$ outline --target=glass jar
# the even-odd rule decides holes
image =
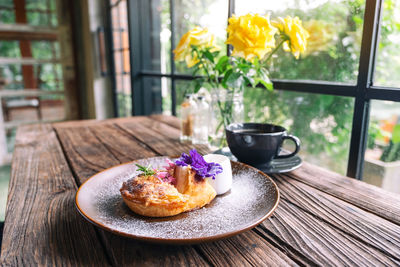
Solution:
[[[180,119],[181,121],[181,129],[180,140],[183,141],[188,141],[192,140],[193,130],[194,118],[194,114],[196,107],[196,103],[193,98],[194,97],[190,94],[186,94],[184,100],[181,105]]]
[[[225,127],[232,123],[239,122],[244,122],[244,117],[243,92],[236,92],[224,89],[217,89],[212,92],[211,97],[211,124],[209,132],[210,137],[211,141],[211,145],[215,147],[223,147],[227,145],[225,135]]]
[[[195,144],[208,144],[209,124],[210,111],[210,107],[206,100],[204,96],[198,96],[197,98],[195,114],[194,115],[194,123],[193,132],[192,143]]]

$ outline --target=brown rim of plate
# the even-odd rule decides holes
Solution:
[[[165,244],[185,245],[202,243],[207,242],[216,241],[222,239],[228,238],[238,234],[242,233],[255,227],[271,216],[276,209],[280,201],[280,192],[278,187],[274,181],[266,174],[256,168],[240,162],[231,161],[231,163],[236,164],[242,165],[251,169],[255,170],[260,174],[264,176],[271,181],[276,190],[277,194],[276,202],[272,209],[265,215],[257,221],[253,222],[241,229],[236,231],[233,231],[208,237],[176,239],[162,238],[149,237],[141,236],[130,234],[112,229],[101,223],[100,223],[89,216],[81,209],[77,200],[80,191],[83,186],[87,182],[95,176],[110,169],[124,165],[131,164],[137,162],[141,160],[149,159],[151,158],[144,158],[138,160],[116,165],[99,172],[95,174],[86,180],[79,188],[76,193],[75,200],[75,204],[80,214],[87,220],[91,223],[105,230],[116,234],[122,236],[127,237],[138,240],[152,243]],[[159,157],[150,157],[153,158],[164,158],[168,156],[161,156]]]

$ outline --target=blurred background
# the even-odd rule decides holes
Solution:
[[[344,175],[347,170],[354,109],[354,97],[323,94],[327,84],[353,85],[357,83],[366,0],[292,0],[270,1],[244,0],[147,0],[87,0],[79,1],[57,0],[0,0],[0,221],[4,221],[4,215],[14,138],[17,126],[31,123],[83,119],[100,119],[157,113],[179,115],[179,108],[185,94],[193,85],[189,76],[190,72],[183,63],[173,63],[171,51],[185,32],[197,25],[206,27],[218,37],[219,47],[225,47],[226,27],[230,7],[237,16],[248,13],[271,14],[272,18],[290,15],[299,17],[311,35],[307,52],[300,60],[296,60],[288,53],[280,53],[272,59],[271,78],[278,80],[295,80],[320,81],[320,93],[309,93],[278,89],[271,92],[258,88],[248,88],[244,93],[245,121],[267,122],[283,125],[293,134],[301,138],[303,146],[300,155],[305,160]],[[365,155],[363,181],[400,193],[400,102],[371,99],[367,147]],[[400,0],[384,0],[372,84],[386,88],[400,88]]]

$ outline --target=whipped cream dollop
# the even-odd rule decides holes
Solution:
[[[208,178],[208,181],[210,184],[215,190],[218,196],[225,193],[231,189],[232,185],[232,171],[231,164],[229,158],[223,155],[215,154],[208,154],[204,156],[204,160],[208,163],[212,163],[211,162],[220,164],[222,167],[222,172],[216,175],[215,178]]]

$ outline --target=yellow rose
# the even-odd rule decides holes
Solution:
[[[318,20],[311,20],[304,23],[304,27],[308,32],[310,36],[307,40],[307,49],[305,54],[312,54],[312,53],[326,50],[333,41],[333,36],[332,25],[324,21]]]
[[[190,68],[199,62],[199,60],[196,55],[192,55],[192,46],[196,46],[201,49],[204,48],[212,48],[216,49],[215,43],[215,39],[214,35],[209,32],[207,28],[203,28],[196,26],[195,28],[189,31],[183,35],[179,43],[173,52],[175,56],[174,57],[175,60],[180,61],[185,60],[188,67]]]
[[[298,17],[293,18],[288,16],[284,19],[279,17],[277,22],[273,22],[272,24],[279,29],[280,32],[289,39],[283,43],[283,49],[288,52],[292,52],[293,55],[298,59],[301,53],[305,52],[307,45],[307,40],[310,34],[303,28],[302,23]]]
[[[238,17],[234,15],[229,19],[229,24],[227,29],[228,35],[227,44],[230,44],[234,47],[232,55],[244,58],[249,61],[253,61],[256,56],[261,59],[275,47],[275,40],[274,36],[277,31],[277,29],[271,25],[269,15],[265,16],[261,16],[257,14],[249,14]]]

